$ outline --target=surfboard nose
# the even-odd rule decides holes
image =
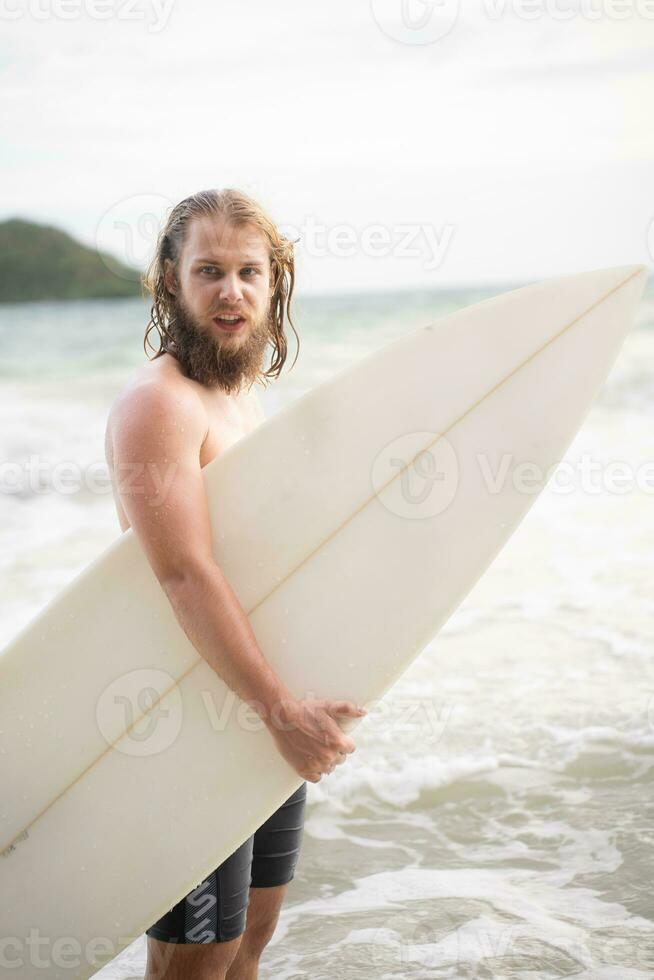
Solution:
[[[501,295],[489,302],[499,309],[503,306],[502,314],[495,323],[493,340],[498,344],[510,346],[520,333],[523,342],[533,345],[534,353],[544,342],[550,342],[561,333],[577,327],[582,320],[593,319],[593,336],[601,334],[605,339],[612,338],[614,342],[621,342],[632,324],[649,275],[648,266],[635,264],[602,268],[544,280]]]
[[[618,275],[622,275],[626,278],[636,274],[643,273],[647,277],[649,271],[647,266],[643,264],[636,264],[632,265],[627,265],[612,267],[606,267],[597,271],[611,273]]]
[[[596,306],[606,304],[608,314],[602,320],[603,329],[623,339],[633,323],[638,305],[642,298],[649,275],[649,270],[647,266],[639,264],[613,267],[598,270],[587,275],[595,279],[598,295],[595,303],[590,303],[585,315],[592,314]],[[571,277],[581,281],[584,273],[581,277]]]
[[[650,271],[646,265],[640,264],[609,267],[581,274],[596,277],[599,288],[609,291],[613,289],[632,286],[636,290],[643,291],[647,282]]]
[[[649,273],[648,266],[641,264],[607,267],[580,273],[566,278],[581,283],[585,277],[590,283],[594,281],[600,293],[607,293],[615,289],[626,287],[633,283],[634,288],[644,289]]]

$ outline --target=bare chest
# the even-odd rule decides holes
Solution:
[[[205,405],[205,414],[206,434],[200,450],[200,464],[202,468],[226,451],[231,446],[250,433],[263,421],[261,411],[253,396],[253,399],[244,399],[239,403],[226,405],[223,400],[216,403],[207,398]]]

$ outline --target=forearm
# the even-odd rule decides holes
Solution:
[[[246,615],[232,588],[219,567],[214,564],[162,584],[180,625],[198,652],[234,692],[243,700],[251,704],[266,723],[270,723],[272,709],[285,699],[293,699],[291,693],[265,660]]]

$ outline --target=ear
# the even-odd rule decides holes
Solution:
[[[178,287],[174,266],[171,260],[167,258],[164,261],[164,283],[169,293],[176,295]]]

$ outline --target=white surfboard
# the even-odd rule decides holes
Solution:
[[[536,499],[533,482],[562,458],[618,352],[645,285],[646,269],[634,266],[595,271],[529,286],[467,308],[398,340],[296,401],[204,469],[216,557],[242,602],[267,660],[296,696],[348,698],[366,704],[380,699],[466,596]],[[14,979],[89,977],[183,897],[258,828],[301,783],[256,715],[232,693],[187,640],[132,531],[128,530],[18,635],[0,657],[0,939]],[[491,485],[507,453],[512,461],[501,487]]]

